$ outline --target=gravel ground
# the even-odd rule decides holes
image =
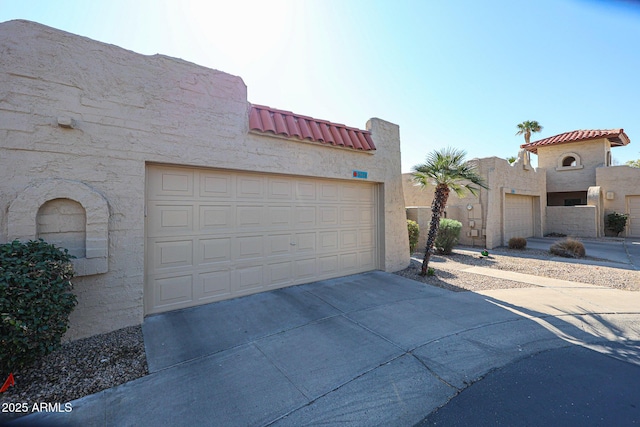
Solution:
[[[14,372],[15,385],[0,395],[0,403],[28,403],[29,409],[36,403],[46,402],[63,404],[70,401],[123,383],[146,375],[148,372],[141,326],[135,326],[63,344],[61,348],[37,361],[32,367],[21,372]],[[4,377],[0,382],[4,382]]]
[[[21,372],[14,372],[15,385],[0,395],[0,403],[28,403],[30,407],[35,403],[42,402],[63,403],[142,377],[148,373],[141,326],[135,326],[108,333],[64,344],[62,348],[38,361],[32,368]],[[429,265],[435,269],[435,275],[430,277],[419,277],[422,254],[416,253],[410,267],[396,273],[401,276],[454,291],[475,291],[493,289],[532,287],[533,285],[464,272],[465,267],[480,266],[611,287],[624,290],[640,291],[640,276],[637,271],[616,268],[552,261],[549,252],[530,250],[520,251],[504,249],[492,250],[488,257],[482,257],[476,252],[458,248],[450,256],[433,255]]]
[[[493,249],[488,257],[482,257],[479,253],[461,248],[454,250],[453,254],[445,256],[435,254],[431,257],[429,266],[434,268],[436,275],[423,277],[419,275],[423,254],[417,253],[413,255],[411,265],[406,269],[396,272],[400,276],[454,291],[473,291],[514,288],[534,287],[534,285],[469,273],[462,271],[466,268],[478,266],[590,284],[631,291],[640,291],[640,275],[638,271],[621,268],[608,267],[553,260],[554,256],[545,251],[525,250]],[[597,261],[597,259],[586,257],[587,260]]]

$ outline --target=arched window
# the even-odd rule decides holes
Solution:
[[[564,153],[558,157],[556,171],[568,171],[582,169],[585,167],[581,163],[581,158],[577,153],[571,152]]]

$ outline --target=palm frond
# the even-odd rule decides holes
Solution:
[[[534,133],[540,132],[543,128],[537,121],[530,121],[528,120],[521,123],[517,124],[518,132],[514,135],[520,135],[533,132]]]
[[[413,179],[416,184],[425,187],[429,184],[436,186],[439,184],[445,184],[459,196],[463,196],[466,191],[470,191],[475,196],[479,190],[478,187],[487,189],[488,187],[483,178],[477,174],[477,162],[471,161],[465,161],[466,151],[452,147],[447,148],[430,152],[427,156],[425,163],[417,165],[412,168]]]

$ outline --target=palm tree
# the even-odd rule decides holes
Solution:
[[[448,199],[451,189],[460,197],[468,190],[475,196],[480,187],[488,189],[487,185],[482,177],[476,171],[477,163],[465,161],[466,151],[448,147],[440,151],[431,152],[427,157],[425,163],[413,167],[413,181],[424,189],[429,185],[435,186],[434,198],[432,204],[432,214],[421,273],[424,277],[427,273],[429,260],[431,255],[439,227],[440,220]]]
[[[517,125],[518,131],[515,135],[520,135],[524,134],[525,141],[526,145],[530,143],[531,132],[535,133],[539,132],[544,128],[536,121],[525,121]]]

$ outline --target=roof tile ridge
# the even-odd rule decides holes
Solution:
[[[370,133],[370,131],[361,129],[341,123],[335,122],[329,120],[316,118],[292,112],[293,111],[284,110],[264,105],[258,104],[250,104],[253,108],[259,109],[268,110],[273,113],[277,113],[284,114],[292,116],[297,119],[304,119],[312,121],[319,123],[323,123],[332,126],[340,127],[357,132]]]
[[[344,124],[297,114],[293,112],[279,109],[265,105],[249,103],[250,108],[249,119],[251,130],[256,130],[264,133],[268,132],[290,138],[294,137],[303,140],[308,140],[341,147],[367,151],[376,149],[370,130],[365,130]]]

